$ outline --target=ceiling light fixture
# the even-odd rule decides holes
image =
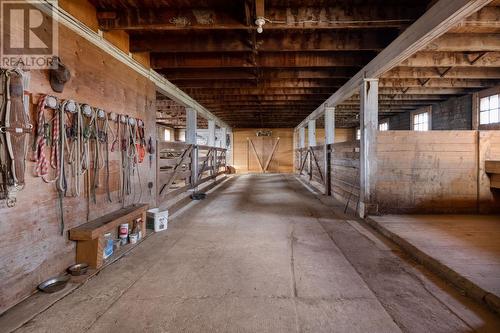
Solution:
[[[255,22],[255,23],[257,26],[257,31],[258,33],[262,33],[263,31],[263,27],[265,23],[265,19],[262,17],[258,17]]]

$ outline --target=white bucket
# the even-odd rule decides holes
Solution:
[[[148,228],[152,229],[156,232],[167,230],[168,224],[168,210],[162,211],[161,212],[159,208],[155,208],[147,211],[147,224]]]

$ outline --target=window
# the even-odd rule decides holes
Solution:
[[[385,122],[383,122],[379,124],[379,131],[388,131],[389,129],[389,125],[387,121]]]
[[[360,140],[361,136],[361,133],[359,128],[357,129],[356,130],[356,140]]]
[[[171,133],[169,129],[164,129],[164,141],[170,141],[171,139]]]
[[[480,99],[480,124],[487,124],[500,123],[499,95],[497,93],[496,95],[488,96]]]
[[[423,113],[414,114],[413,117],[413,130],[418,131],[428,131],[429,129],[429,112],[421,112]]]

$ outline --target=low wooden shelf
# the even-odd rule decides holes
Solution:
[[[493,188],[500,189],[500,160],[487,160],[489,161],[485,161],[485,169],[486,173],[490,174],[490,187]]]
[[[103,265],[104,259],[103,260],[104,240],[104,234],[113,230],[117,230],[120,224],[127,223],[131,229],[134,220],[141,217],[143,221],[141,233],[144,237],[146,234],[146,212],[149,206],[145,203],[140,205],[132,205],[121,209],[79,226],[70,230],[69,239],[77,241],[77,252],[76,259],[78,263],[83,262],[88,263],[90,267],[99,269]]]

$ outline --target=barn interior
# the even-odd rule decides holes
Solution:
[[[500,0],[120,0],[1,0],[0,107],[0,332],[206,332],[499,332],[500,328]]]

